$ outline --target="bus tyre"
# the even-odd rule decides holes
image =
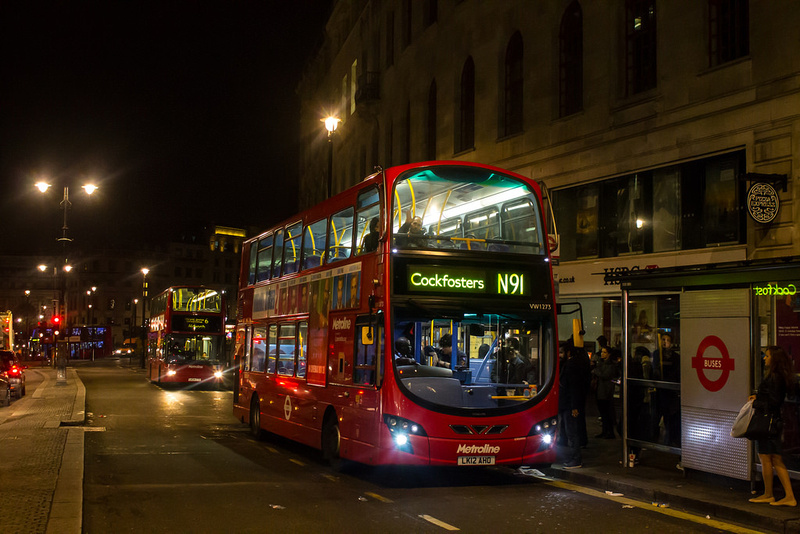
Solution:
[[[335,414],[329,414],[323,423],[321,439],[321,445],[323,460],[335,466],[339,463],[340,442],[341,438],[338,422]]]
[[[257,440],[263,439],[263,431],[260,425],[260,404],[257,395],[254,395],[251,402],[250,409],[250,431],[252,436]]]

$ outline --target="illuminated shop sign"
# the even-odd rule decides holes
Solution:
[[[753,286],[753,290],[757,296],[791,296],[797,294],[797,289],[794,284],[790,284],[783,286],[776,284],[768,284],[765,286]]]
[[[519,296],[530,296],[529,274],[521,272],[503,271],[488,269],[481,269],[408,265],[408,291],[419,292],[440,292]]]

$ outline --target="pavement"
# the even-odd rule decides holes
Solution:
[[[82,508],[86,391],[74,367],[67,367],[66,380],[59,382],[55,369],[31,367],[27,370],[27,394],[22,399],[14,400],[10,407],[0,407],[0,520],[3,532],[20,533],[79,534],[82,530]],[[595,439],[589,438],[589,444],[583,451],[583,468],[566,470],[559,463],[541,471],[547,477],[648,503],[654,506],[687,512],[748,528],[758,532],[800,533],[800,509],[749,503],[752,483],[689,470],[677,470],[678,456],[657,451],[642,450],[639,466],[631,468],[621,466],[622,439]],[[600,427],[596,417],[589,412],[587,422],[589,436],[599,433]],[[800,485],[795,480],[795,491],[800,495]]]

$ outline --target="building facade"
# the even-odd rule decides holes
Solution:
[[[683,299],[680,281],[650,293],[622,293],[620,283],[628,273],[740,264],[746,269],[767,269],[770,263],[800,256],[796,191],[800,146],[800,42],[796,34],[800,13],[794,0],[755,3],[744,0],[620,0],[608,3],[570,0],[482,2],[477,0],[340,0],[334,3],[324,42],[300,85],[302,123],[301,208],[322,200],[330,171],[334,193],[360,181],[376,167],[436,159],[478,161],[503,167],[539,181],[547,190],[559,301],[581,303],[589,348],[600,335],[631,359],[641,346],[654,364],[665,350],[664,339],[670,337],[681,350],[676,382],[656,365],[646,387],[649,417],[634,440],[680,454],[682,441],[703,424],[697,418],[671,429],[665,399],[671,398],[673,413],[699,393],[692,357],[706,345],[691,317],[707,317],[697,309],[728,301],[696,294]],[[744,397],[765,374],[759,356],[769,344],[785,343],[800,371],[800,350],[791,336],[800,308],[780,311],[782,293],[763,302],[765,284],[736,287],[737,317],[747,317],[746,343],[732,351],[742,380],[734,380]],[[334,135],[328,138],[320,120],[330,114],[342,120]],[[751,474],[722,466],[714,472],[745,478]],[[800,452],[796,431],[786,447]],[[781,280],[781,291],[791,291],[791,280]],[[729,400],[722,412],[735,415]],[[725,292],[724,281],[713,287]]]

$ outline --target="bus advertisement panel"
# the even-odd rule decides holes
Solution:
[[[225,334],[225,303],[222,293],[210,288],[189,286],[169,287],[153,298],[147,345],[147,370],[149,381],[160,384],[180,384],[196,386],[219,387],[223,385]]]
[[[235,349],[234,414],[257,435],[266,430],[321,449],[325,458],[344,458],[368,464],[445,465],[548,464],[554,461],[557,412],[557,340],[554,293],[539,187],[526,177],[484,165],[460,162],[428,162],[390,168],[244,243]]]

